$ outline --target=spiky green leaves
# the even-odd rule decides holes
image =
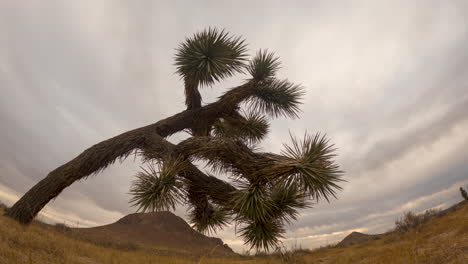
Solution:
[[[236,138],[241,140],[247,143],[254,144],[258,143],[268,134],[269,125],[266,119],[263,115],[254,112],[250,112],[243,115],[238,114],[222,119],[221,119],[214,123],[212,131],[213,136],[220,137]]]
[[[283,232],[282,226],[278,220],[274,218],[274,213],[277,209],[275,204],[269,192],[264,185],[256,184],[246,184],[242,189],[236,192],[232,200],[233,210],[237,215],[236,221],[242,225],[240,232],[241,236],[243,237],[246,244],[250,244],[251,248],[263,248],[267,249],[276,247]]]
[[[279,246],[280,240],[283,236],[284,230],[283,225],[278,221],[272,220],[268,222],[258,222],[250,221],[245,224],[239,231],[242,237],[244,238],[245,244],[250,244],[251,248],[262,249],[268,250],[277,248]]]
[[[146,169],[143,167],[141,172],[137,173],[136,178],[133,183],[129,193],[133,196],[130,201],[131,205],[139,207],[137,211],[147,212],[174,210],[176,205],[184,200],[185,194],[184,195],[183,183],[177,176],[178,173],[184,169],[184,163],[176,159],[168,159],[163,163],[159,162],[155,164],[151,162]]]
[[[193,228],[198,231],[205,234],[209,234],[216,233],[220,229],[226,226],[230,220],[228,212],[221,207],[212,205],[208,200],[206,204],[200,204],[192,205],[189,215],[189,220]]]
[[[273,207],[275,206],[268,193],[264,186],[257,184],[250,184],[240,190],[236,192],[233,198],[233,207],[234,211],[238,213],[238,218],[242,220],[244,219],[249,220],[256,222],[266,222],[273,217]]]
[[[334,161],[335,154],[334,153],[335,149],[326,137],[318,133],[314,136],[310,136],[306,135],[302,142],[292,136],[292,145],[284,145],[285,149],[282,152],[283,158],[277,160],[278,164],[287,170],[280,175],[281,183],[286,184],[297,183],[304,191],[308,195],[312,197],[316,200],[320,198],[324,198],[328,201],[330,196],[336,197],[336,190],[341,190],[341,188],[337,183],[342,182],[342,172]]]
[[[251,109],[258,112],[267,114],[273,117],[286,116],[292,118],[297,118],[300,111],[299,105],[301,104],[301,99],[304,93],[301,86],[290,82],[286,80],[281,80],[273,79],[255,86],[253,96],[249,98],[248,102]]]
[[[242,38],[232,36],[223,30],[219,30],[216,28],[211,28],[197,33],[193,36],[186,39],[177,49],[175,57],[175,64],[177,68],[177,72],[188,82],[193,84],[210,85],[227,77],[231,76],[235,73],[242,72],[245,67],[247,49],[245,42]]]
[[[277,71],[280,67],[279,57],[275,56],[275,54],[266,50],[259,50],[254,58],[252,59],[247,67],[248,71],[252,77],[252,79],[258,82],[262,81],[266,81],[274,78]]]
[[[272,191],[271,198],[275,205],[273,214],[275,218],[279,219],[283,223],[291,223],[291,220],[296,220],[299,214],[298,210],[303,209],[310,208],[311,205],[306,196],[300,189],[298,185],[294,183],[288,185],[284,184],[276,186]]]
[[[243,188],[236,192],[232,200],[233,210],[237,215],[236,220],[241,225],[240,234],[244,239],[246,244],[250,244],[251,248],[262,249],[269,249],[277,247],[284,231],[283,227],[285,223],[289,223],[291,219],[296,219],[298,215],[298,210],[306,208],[310,205],[306,202],[306,198],[294,184],[287,186],[285,185],[273,187],[256,183],[245,184]]]
[[[266,50],[260,50],[250,62],[250,64],[246,67],[254,82],[254,93],[248,100],[251,109],[257,112],[268,114],[273,117],[284,116],[292,118],[297,117],[300,110],[299,107],[301,99],[304,93],[301,86],[292,83],[286,80],[278,80],[275,75],[280,67],[279,57],[275,56],[275,54]]]
[[[223,207],[219,205],[214,204],[210,202],[209,198],[204,189],[201,189],[195,185],[191,184],[188,184],[187,196],[189,204],[189,221],[194,229],[202,233],[216,233],[218,229],[221,229],[229,223],[230,217],[228,211]]]

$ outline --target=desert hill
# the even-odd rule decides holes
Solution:
[[[352,233],[345,237],[342,241],[337,244],[337,247],[343,247],[347,246],[361,243],[366,242],[370,240],[378,239],[382,236],[380,235],[371,235],[358,232],[352,232]]]
[[[208,237],[194,230],[181,218],[170,212],[157,212],[155,213],[136,213],[125,216],[116,222],[108,225],[90,228],[73,228],[72,232],[87,240],[96,241],[100,241],[103,245],[107,240],[109,244],[128,245],[134,245],[138,248],[165,254],[177,253],[178,254],[183,253],[197,255],[204,255],[208,253],[215,256],[232,256],[236,255],[220,238]]]
[[[388,232],[380,234],[366,234],[358,232],[353,232],[346,236],[343,240],[336,244],[336,247],[345,247],[362,243],[373,240],[377,240],[389,235],[395,232],[396,231],[388,231]],[[464,206],[468,206],[466,201],[462,201],[462,202],[457,203],[443,210],[438,211],[436,215],[433,218],[441,217],[460,209]]]

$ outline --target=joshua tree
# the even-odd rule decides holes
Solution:
[[[465,190],[461,187],[460,186],[460,190],[462,197],[466,200],[468,200],[468,195],[466,191],[467,190]]]
[[[305,136],[301,141],[291,135],[292,142],[279,154],[260,152],[256,146],[267,135],[269,128],[268,119],[282,116],[297,118],[303,92],[302,87],[287,80],[280,80],[275,77],[280,65],[278,57],[266,50],[259,50],[251,60],[247,55],[247,47],[243,38],[232,36],[223,30],[210,28],[187,38],[176,50],[175,65],[184,83],[186,110],[150,125],[132,130],[94,145],[67,163],[50,172],[48,176],[32,187],[6,214],[22,223],[29,223],[40,210],[63,190],[74,182],[100,172],[118,159],[123,160],[133,153],[141,155],[145,167],[137,175],[131,189],[132,203],[144,212],[174,209],[179,202],[189,204],[190,220],[194,228],[202,232],[216,231],[231,221],[239,226],[240,234],[251,247],[268,249],[277,246],[284,231],[284,225],[297,218],[299,209],[310,207],[311,203],[323,198],[327,200],[339,191],[342,173],[334,161],[334,148],[324,135]],[[227,90],[213,103],[202,105],[199,89],[216,83],[235,74],[248,74],[248,78],[238,86]],[[224,173],[228,175],[229,182],[223,181],[214,176],[201,171],[192,163],[198,160],[204,160],[212,173]],[[191,136],[175,145],[165,138],[177,132],[187,132]]]

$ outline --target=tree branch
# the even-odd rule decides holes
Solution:
[[[92,146],[70,161],[52,171],[42,180],[34,186],[19,199],[6,213],[6,215],[25,224],[30,223],[37,214],[49,201],[57,196],[67,187],[76,181],[85,178],[93,173],[97,173],[114,163],[116,159],[124,159],[130,155],[134,150],[143,148],[147,142],[151,142],[153,136],[166,137],[182,130],[199,126],[204,122],[213,122],[218,118],[233,111],[242,101],[248,99],[252,94],[253,84],[248,82],[243,85],[237,87],[230,90],[220,97],[218,101],[194,110],[187,110],[153,124],[126,132]],[[204,178],[207,183],[214,181],[213,179],[208,180]],[[198,176],[202,177],[200,173],[195,172]]]
[[[230,195],[226,195],[236,190],[232,185],[213,176],[207,175],[198,169],[197,167],[187,160],[187,168],[179,173],[179,175],[189,181],[192,186],[193,187],[203,192],[207,195],[215,202],[226,206],[230,200]],[[173,155],[177,157],[181,155],[176,145],[157,135],[154,135],[151,139],[147,141],[144,147],[142,148],[144,156],[149,159],[164,159],[164,157]]]

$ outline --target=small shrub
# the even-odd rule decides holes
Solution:
[[[313,251],[327,250],[329,249],[338,248],[338,243],[330,243],[332,244],[322,245],[315,249]],[[311,251],[312,253],[312,250],[310,250]]]
[[[262,250],[261,250],[257,251],[256,251],[254,255],[256,257],[266,257],[271,255],[267,252]]]
[[[296,244],[295,245],[294,244],[290,250],[288,250],[283,244],[282,247],[277,247],[275,252],[269,255],[273,257],[276,259],[279,259],[282,263],[295,264],[302,264],[304,263],[303,256],[308,253],[310,253],[310,249],[304,249]]]
[[[460,186],[460,190],[462,197],[466,200],[468,200],[468,195],[466,191],[467,190],[465,190],[461,187]]]
[[[6,212],[9,208],[7,205],[1,202],[0,203],[0,210],[4,210]]]
[[[102,240],[84,240],[99,246],[110,248],[112,248],[124,251],[135,251],[139,249],[141,248],[136,244],[132,242],[126,241],[122,241]]]
[[[243,249],[241,253],[242,256],[250,257],[251,255],[251,254],[250,250]]]
[[[430,209],[428,210],[427,210],[423,213],[418,215],[410,211],[405,213],[404,213],[403,217],[396,220],[395,225],[395,231],[400,232],[405,232],[416,228],[427,222],[431,219],[439,215],[440,215],[440,210]]]
[[[66,224],[62,223],[58,223],[56,224],[55,224],[54,228],[58,231],[64,233],[70,232],[71,231],[70,226],[69,228]]]

